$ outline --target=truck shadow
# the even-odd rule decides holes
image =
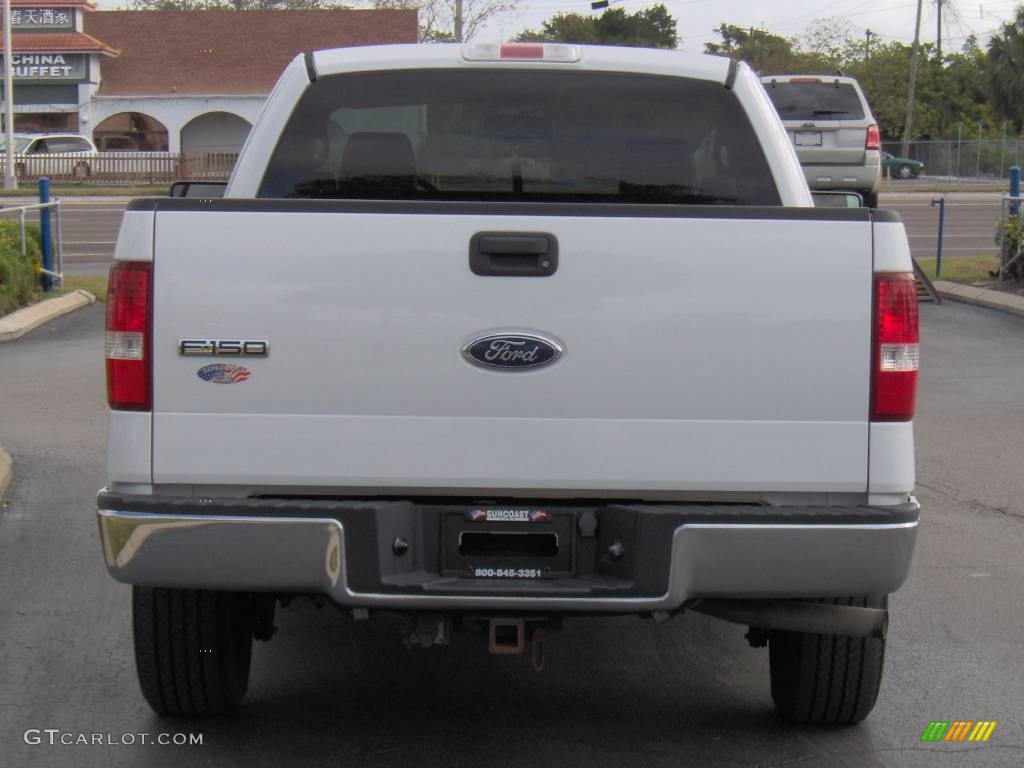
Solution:
[[[489,656],[483,637],[457,633],[449,647],[407,651],[401,640],[402,619],[385,615],[357,622],[329,607],[318,611],[304,601],[278,614],[278,634],[270,644],[257,644],[249,695],[239,717],[206,721],[176,721],[179,729],[205,733],[203,757],[221,756],[234,763],[441,766],[605,765],[627,761],[629,765],[735,764],[797,760],[814,762],[816,756],[866,751],[870,729],[793,729],[778,722],[771,707],[766,651],[748,648],[742,628],[690,613],[662,625],[634,617],[570,620],[546,642],[544,670],[535,674],[527,656]]]

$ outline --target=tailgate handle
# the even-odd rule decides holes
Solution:
[[[484,276],[515,276],[542,277],[554,274],[558,265],[558,249],[556,237],[547,233],[516,233],[480,232],[472,236],[469,247],[469,265],[474,274]]]

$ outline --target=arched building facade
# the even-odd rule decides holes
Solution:
[[[93,98],[82,112],[82,133],[91,135],[98,148],[104,149],[104,143],[112,149],[122,148],[109,144],[119,131],[124,138],[123,148],[154,151],[189,152],[198,146],[209,146],[211,152],[238,152],[262,106],[265,96],[235,97],[226,96],[143,98],[106,97],[101,94]],[[196,126],[205,129],[197,140]],[[162,143],[159,138],[161,128],[164,136]],[[242,124],[246,127],[244,133],[239,129]]]
[[[180,11],[98,11],[91,0],[12,0],[15,130],[29,132],[72,132],[87,135],[104,151],[165,151],[189,154],[228,154],[238,152],[280,72],[296,54],[310,50],[361,45],[416,42],[417,34],[416,10]]]

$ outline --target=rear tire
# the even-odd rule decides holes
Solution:
[[[861,194],[864,202],[864,206],[873,209],[877,209],[878,205],[878,192],[862,192]]]
[[[882,639],[779,631],[771,631],[769,638],[771,692],[773,701],[780,716],[790,722],[810,724],[853,724],[862,721],[872,710],[876,702],[882,676],[886,641]],[[886,608],[887,596],[821,599],[816,601],[825,604]]]
[[[249,595],[241,593],[139,587],[133,587],[133,627],[137,672],[143,695],[153,710],[162,715],[196,716],[226,714],[237,710],[246,692],[251,661],[253,622],[252,602]]]

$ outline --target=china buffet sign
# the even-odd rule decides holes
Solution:
[[[86,75],[86,67],[85,54],[62,54],[14,53],[12,59],[12,76],[18,80],[83,80]]]

